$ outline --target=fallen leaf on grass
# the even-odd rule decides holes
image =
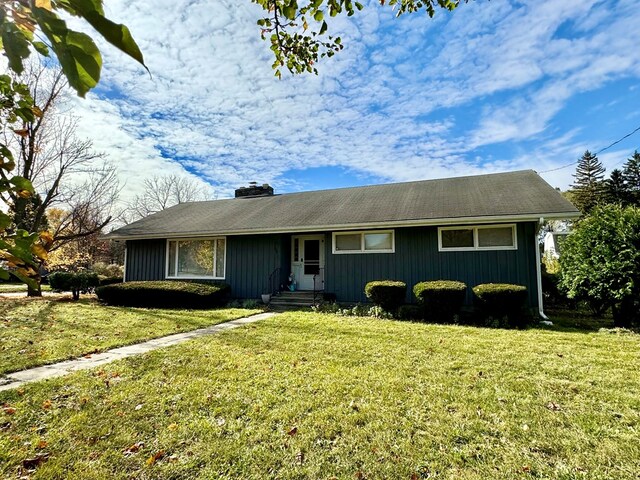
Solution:
[[[177,423],[173,423],[167,426],[168,430],[173,431],[179,428]]]
[[[48,446],[48,442],[44,440],[40,440],[37,445],[36,448],[39,449],[43,449],[47,447]]]
[[[561,409],[560,405],[554,402],[549,402],[545,407],[552,411],[560,411]]]
[[[294,426],[294,427],[290,429],[287,433],[289,436],[293,436],[296,435],[297,431],[298,431],[297,427]]]
[[[3,406],[3,412],[8,415],[12,415],[16,413],[16,409],[13,407],[6,405],[7,406]]]
[[[42,404],[42,408],[45,409],[50,409],[52,405],[52,404],[51,400],[45,400]]]
[[[138,411],[142,409],[143,408],[143,404],[139,404],[133,409],[137,411]]]
[[[296,459],[298,464],[301,465],[303,464],[305,457],[303,452],[301,451],[299,451],[296,455]]]
[[[150,457],[148,458],[146,462],[148,466],[153,466],[157,461],[161,459],[165,456],[165,452],[164,450],[160,450]]]
[[[25,469],[30,470],[34,470],[43,463],[48,460],[50,455],[47,453],[38,454],[32,458],[24,459],[22,465]]]
[[[126,455],[131,455],[136,453],[140,451],[144,446],[144,442],[138,442],[124,449],[123,452]]]
[[[521,471],[527,473],[531,471],[531,467],[528,465],[526,465],[521,468]]]

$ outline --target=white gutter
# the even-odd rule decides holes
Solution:
[[[542,280],[541,264],[540,249],[538,243],[538,236],[540,228],[544,222],[544,218],[540,217],[538,225],[538,229],[534,232],[534,243],[536,254],[536,259],[537,265],[536,270],[537,278],[538,300],[538,312],[540,317],[544,320],[549,320],[545,314],[543,310],[543,303]]]

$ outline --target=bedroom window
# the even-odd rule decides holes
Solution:
[[[395,250],[394,230],[387,231],[373,231],[351,232],[333,232],[333,254],[339,254],[368,253],[393,253]]]
[[[226,238],[217,238],[213,239],[191,239],[169,240],[167,250],[167,278],[198,279],[225,279],[225,274],[226,242]]]
[[[514,223],[510,225],[495,225],[452,227],[441,227],[438,229],[439,251],[458,251],[481,250],[513,250],[517,249],[516,227]]]

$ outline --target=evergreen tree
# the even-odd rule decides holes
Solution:
[[[576,172],[573,176],[575,180],[572,186],[573,191],[572,194],[575,206],[585,214],[589,213],[598,204],[605,203],[605,185],[604,178],[605,168],[596,156],[587,150],[579,160],[576,168]]]
[[[610,173],[610,178],[605,181],[605,194],[607,203],[619,204],[624,206],[629,204],[629,192],[625,182],[623,173],[620,169],[615,169]]]
[[[628,159],[624,165],[622,174],[629,198],[629,202],[636,206],[640,206],[640,153],[636,150],[632,157]]]

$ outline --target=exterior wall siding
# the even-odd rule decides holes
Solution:
[[[326,232],[326,277],[325,290],[336,294],[338,301],[347,302],[367,302],[363,287],[370,281],[387,279],[407,282],[407,302],[413,302],[412,286],[419,281],[446,279],[463,281],[469,287],[466,300],[468,304],[472,302],[471,287],[481,283],[511,283],[524,285],[529,289],[529,307],[537,307],[536,244],[533,239],[537,229],[536,223],[519,223],[517,227],[518,250],[473,251],[439,252],[437,227],[395,228],[395,253],[385,254],[332,254],[331,233]]]
[[[281,276],[289,273],[283,267],[288,266],[287,249],[285,244],[284,235],[274,234],[272,235],[259,235],[231,236],[227,237],[226,282],[231,284],[232,296],[238,298],[259,298],[262,293],[267,293],[269,276],[276,268],[281,268]]]
[[[226,277],[224,281],[230,284],[232,291],[232,296],[238,298],[259,298],[261,294],[267,292],[269,275],[280,266],[281,274],[278,284],[282,284],[288,275],[289,262],[288,258],[289,250],[288,243],[291,236],[285,235],[257,235],[253,236],[227,236],[226,269]],[[166,239],[158,240],[143,240],[127,241],[127,254],[126,277],[127,281],[150,280],[164,280],[166,273]]]
[[[127,253],[126,272],[126,281],[159,280],[165,279],[165,266],[166,242],[163,238],[159,240],[130,240],[126,242]]]
[[[481,283],[496,282],[522,284],[529,289],[529,307],[537,307],[536,244],[533,239],[538,227],[533,222],[517,224],[518,250],[445,252],[438,252],[437,227],[395,228],[395,254],[332,254],[331,232],[325,232],[325,291],[335,293],[339,302],[367,302],[363,289],[367,281],[389,279],[406,281],[408,287],[407,302],[413,302],[412,286],[419,281],[444,279],[459,280],[468,285],[467,304],[472,302],[471,287]],[[284,283],[290,271],[291,235],[287,234],[227,236],[226,280],[231,286],[233,296],[237,298],[257,298],[268,290],[268,277],[276,268],[280,268],[280,284]],[[127,281],[140,280],[160,280],[165,278],[165,260],[166,240],[127,240]]]

